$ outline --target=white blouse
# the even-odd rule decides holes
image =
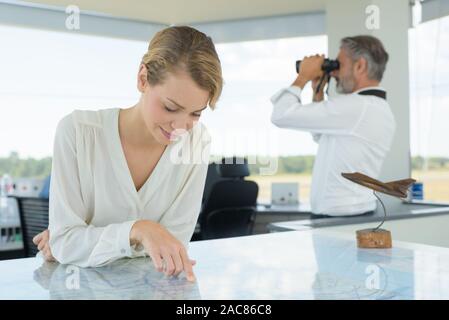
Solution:
[[[187,133],[168,145],[150,176],[138,192],[133,182],[120,141],[118,122],[119,108],[96,111],[85,111],[77,110],[63,118],[58,125],[55,138],[51,177],[49,212],[50,246],[53,255],[61,264],[73,264],[83,267],[91,267],[100,266],[124,257],[134,257],[146,255],[143,248],[130,246],[129,234],[134,222],[144,219],[158,222],[187,247],[193,233],[200,210],[209,157],[210,137],[204,125],[198,123]]]

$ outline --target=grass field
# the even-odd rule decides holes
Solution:
[[[303,202],[309,202],[310,189],[311,183],[311,175],[307,174],[279,174],[281,175],[267,176],[257,176],[255,175],[248,177],[248,180],[252,180],[257,182],[259,186],[259,201],[269,202],[271,198],[271,183],[276,182],[299,182],[299,199]],[[449,170],[436,170],[432,171],[415,171],[411,174],[413,178],[424,184],[424,198],[427,200],[449,202]]]
[[[411,177],[423,183],[424,187],[424,199],[428,200],[437,201],[442,201],[449,202],[449,170],[434,170],[430,171],[413,171]]]

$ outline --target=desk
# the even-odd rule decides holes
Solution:
[[[269,232],[269,226],[271,223],[287,221],[293,221],[311,219],[311,208],[309,203],[300,203],[295,205],[284,205],[262,204],[258,204],[255,219],[253,230],[253,234],[261,234]]]
[[[178,279],[168,278],[155,271],[148,258],[123,259],[104,267],[83,269],[54,263],[45,263],[37,257],[0,262],[0,299],[449,299],[449,249],[408,243],[395,242],[393,249],[357,249],[354,237],[322,230],[286,232],[228,239],[195,242],[190,244],[190,256],[198,261],[195,270],[197,282],[189,283],[183,278]],[[74,285],[73,276],[80,276],[79,289]]]
[[[379,208],[372,213],[362,215],[350,216],[339,216],[310,219],[311,215],[307,218],[297,219],[293,221],[277,222],[270,223],[268,226],[268,231],[273,232],[299,230],[347,225],[354,225],[368,223],[372,223],[372,227],[375,227],[384,217],[384,212]],[[417,218],[422,218],[436,216],[449,216],[449,205],[409,203],[403,203],[389,211],[385,221],[390,221]]]
[[[1,234],[0,239],[0,260],[6,258],[23,257],[23,246],[22,237],[20,229],[20,221],[17,202],[14,198],[0,198],[0,230]]]
[[[449,235],[447,231],[449,227],[449,205],[418,203],[400,203],[390,210],[383,228],[390,230],[392,233],[393,241],[398,240],[409,242],[419,243],[436,246],[449,247]],[[355,231],[360,229],[373,228],[377,226],[383,218],[383,211],[377,210],[373,213],[367,214],[360,216],[332,217],[309,219],[287,220],[283,222],[275,222],[268,224],[269,232],[294,231],[317,229],[324,229],[328,231],[346,232],[355,238]]]
[[[293,221],[309,219],[311,218],[311,208],[309,203],[301,203],[293,205],[275,205],[267,203],[263,204],[258,203],[256,207],[256,212],[253,230],[252,234],[264,234],[269,232],[269,224],[276,222]],[[200,223],[197,222],[193,239],[197,239],[196,237],[200,235],[201,229]]]

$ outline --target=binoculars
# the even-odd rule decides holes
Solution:
[[[331,71],[339,69],[340,65],[338,60],[333,60],[326,58],[325,58],[321,68],[325,73],[329,74]],[[300,68],[300,64],[302,60],[297,60],[296,63],[296,72],[299,73]]]

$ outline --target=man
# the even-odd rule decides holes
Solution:
[[[376,209],[376,201],[371,191],[347,180],[341,176],[342,172],[360,172],[378,179],[382,164],[391,146],[395,129],[395,121],[386,98],[386,91],[379,86],[388,60],[388,55],[380,41],[374,37],[364,35],[342,38],[338,59],[341,68],[330,73],[337,80],[337,91],[341,94],[324,101],[323,84],[317,94],[315,90],[323,73],[321,69],[324,59],[322,55],[307,57],[301,62],[298,76],[290,87],[282,90],[270,99],[274,106],[271,119],[274,124],[281,128],[296,129],[311,132],[314,139],[319,145],[318,152],[314,163],[311,192],[311,206],[313,214],[331,216],[359,215],[371,212]],[[313,103],[305,105],[301,104],[301,91],[310,80],[314,91]]]

